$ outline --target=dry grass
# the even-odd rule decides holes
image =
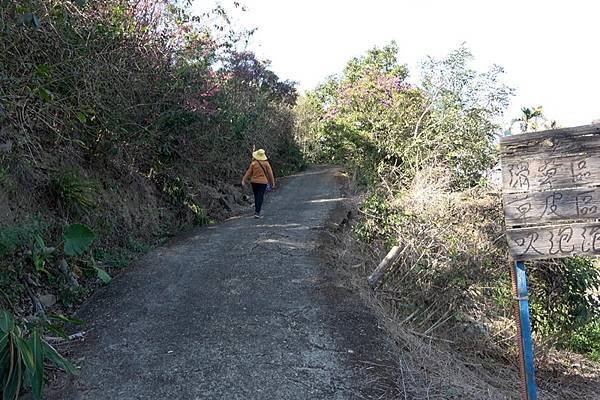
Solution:
[[[382,286],[375,293],[367,286],[366,277],[388,251],[382,242],[376,242],[369,246],[357,239],[350,229],[338,230],[328,247],[334,252],[330,262],[336,263],[376,312],[397,346],[397,399],[519,399],[519,386],[514,325],[510,303],[510,290],[499,194],[480,190],[467,193],[451,193],[446,190],[448,183],[435,172],[417,178],[412,186],[393,206],[401,209],[404,216],[401,223],[394,227],[403,250],[402,255]],[[545,350],[537,356],[539,391],[541,399],[600,399],[600,365],[572,353]],[[363,200],[354,193],[345,207],[356,214]],[[355,226],[358,222],[355,218],[349,224]]]

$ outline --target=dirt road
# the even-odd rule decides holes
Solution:
[[[319,256],[317,249],[327,219],[342,200],[335,169],[315,168],[293,177],[278,191],[270,195],[264,208],[265,219],[255,221],[250,214],[189,233],[176,242],[147,254],[136,265],[90,299],[77,315],[90,323],[88,338],[74,350],[73,360],[81,366],[81,374],[53,393],[50,398],[71,400],[198,399],[379,399],[393,396],[380,379],[392,369],[384,335],[372,313],[361,300]]]

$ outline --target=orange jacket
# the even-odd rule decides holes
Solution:
[[[273,187],[275,184],[275,179],[270,163],[267,161],[261,161],[253,160],[245,174],[243,178],[244,182],[250,181],[252,183],[268,184],[269,182]],[[267,174],[266,176],[264,172],[263,167]]]

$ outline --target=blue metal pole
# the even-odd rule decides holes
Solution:
[[[517,293],[519,304],[519,310],[520,318],[524,367],[528,400],[537,400],[537,388],[535,378],[535,368],[533,344],[529,308],[527,281],[525,262],[518,260],[515,264],[515,271],[517,287]]]

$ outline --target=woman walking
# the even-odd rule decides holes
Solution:
[[[262,218],[261,211],[265,193],[269,189],[275,187],[275,178],[270,164],[263,148],[252,152],[253,159],[242,180],[242,186],[246,188],[247,182],[251,183],[255,201],[255,218]]]

